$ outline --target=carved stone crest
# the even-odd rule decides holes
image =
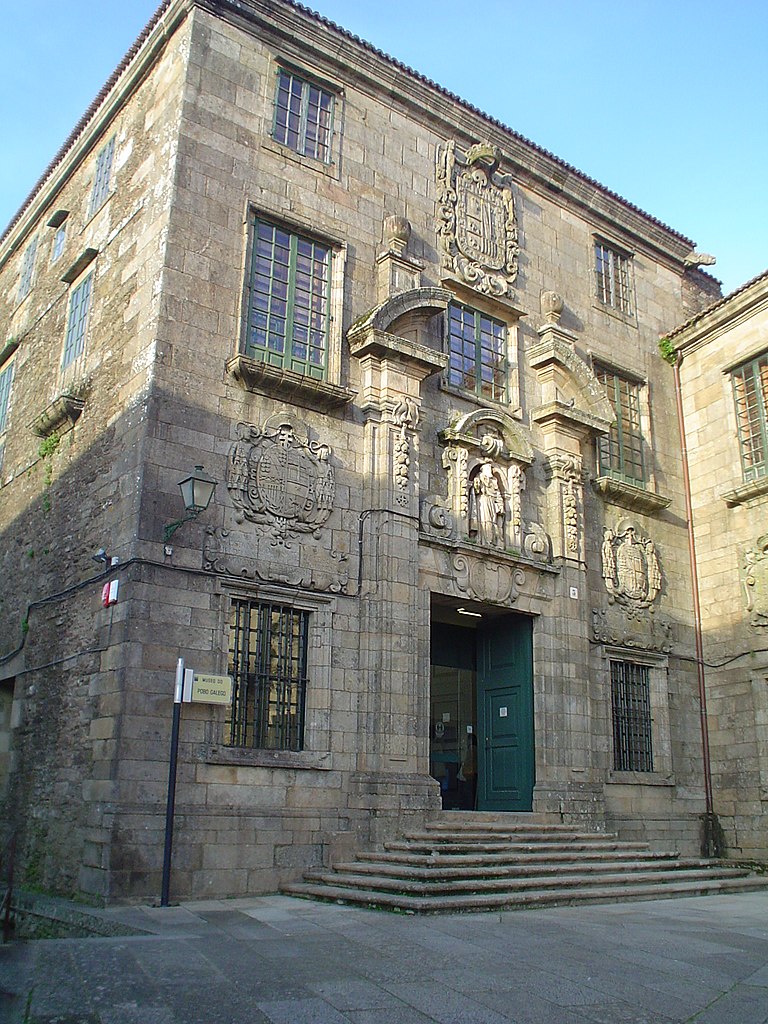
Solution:
[[[335,494],[335,483],[330,446],[309,440],[305,432],[285,413],[269,418],[263,426],[242,423],[238,424],[238,439],[231,447],[228,460],[226,483],[237,512],[236,521],[251,520],[272,536],[275,543],[283,543],[296,534],[313,533],[316,537],[332,511]]]
[[[643,609],[650,607],[660,591],[662,582],[660,567],[653,542],[648,538],[641,535],[636,526],[629,520],[621,520],[615,530],[605,527],[602,548],[602,574],[609,597],[610,603],[618,603],[624,606],[630,617]]]
[[[751,613],[750,624],[757,627],[768,627],[768,533],[758,537],[755,547],[747,549],[745,557],[745,569],[744,582],[747,604],[747,610]]]
[[[592,609],[593,637],[597,642],[640,650],[654,651],[665,654],[671,653],[673,646],[673,639],[671,623],[652,614],[631,617],[629,621],[626,617],[621,615],[615,607],[611,609]]]
[[[485,559],[470,558],[460,554],[455,556],[452,563],[455,575],[455,583],[458,591],[473,599],[501,604],[512,604],[519,595],[519,588],[525,584],[525,575],[521,568]]]
[[[463,152],[450,140],[438,154],[437,177],[441,243],[444,268],[483,293],[501,297],[510,295],[517,275],[519,247],[511,176],[498,173],[501,154],[499,149],[487,143],[478,143]]]

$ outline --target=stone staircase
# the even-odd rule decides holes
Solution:
[[[531,815],[444,814],[420,831],[406,834],[402,839],[385,843],[382,852],[360,853],[354,861],[307,872],[302,881],[284,885],[282,891],[292,895],[412,913],[453,912],[529,908],[590,902],[611,902],[737,892],[768,887],[768,877],[751,874],[748,869],[703,859],[682,858],[673,852],[652,852],[646,843],[621,841],[613,834],[581,832],[569,826],[546,823]]]

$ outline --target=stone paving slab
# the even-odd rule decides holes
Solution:
[[[11,1024],[343,1024],[768,1024],[768,893],[747,893],[622,905],[575,907],[509,913],[450,915],[426,919],[304,901],[282,896],[190,903],[180,907],[112,908],[97,915],[141,930],[140,935],[19,942],[0,949],[0,1022]]]

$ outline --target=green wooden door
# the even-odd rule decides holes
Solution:
[[[525,616],[508,616],[478,630],[477,645],[478,756],[480,763],[477,806],[478,810],[528,811],[532,809],[532,799],[535,774],[534,763],[532,630],[532,621]]]

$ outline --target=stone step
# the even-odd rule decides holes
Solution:
[[[437,852],[446,856],[458,854],[501,853],[511,854],[545,852],[555,853],[566,849],[571,853],[577,854],[584,852],[599,850],[611,851],[616,850],[633,850],[639,852],[648,850],[647,844],[597,840],[587,842],[575,841],[566,843],[484,840],[468,841],[464,839],[447,842],[442,842],[429,839],[422,841],[413,839],[388,841],[383,844],[385,851],[400,851],[430,854]]]
[[[388,850],[376,852],[362,852],[357,855],[358,861],[374,861],[415,866],[452,866],[533,864],[569,865],[576,859],[570,850],[541,851],[533,847],[533,852],[526,852],[527,848],[523,848],[523,852],[516,852],[511,858],[508,850],[501,852],[463,854],[447,851],[414,852],[410,850]],[[578,853],[578,862],[589,863],[609,860],[618,861],[631,861],[636,859],[665,861],[677,859],[679,855],[673,851],[651,851],[640,843],[630,849],[622,847],[616,849],[615,844],[607,849],[586,849]]]
[[[282,891],[297,896],[334,902],[340,902],[411,913],[441,913],[525,909],[586,903],[621,902],[752,891],[768,888],[768,879],[764,876],[749,876],[745,878],[725,878],[711,877],[695,881],[679,880],[665,884],[641,884],[625,881],[617,885],[603,885],[592,888],[562,888],[538,889],[525,892],[459,895],[428,897],[382,892],[305,882],[286,885]]]
[[[575,831],[571,829],[566,830],[522,828],[475,828],[437,828],[405,833],[400,839],[405,841],[441,843],[480,841],[545,842],[561,844],[575,842],[589,843],[591,842],[620,841],[615,834],[609,833]]]
[[[525,891],[544,891],[551,887],[552,879],[537,877],[483,878],[471,877],[463,879],[421,881],[408,878],[391,878],[380,875],[367,876],[358,872],[323,871],[319,870],[305,873],[307,883],[320,883],[334,888],[364,890],[376,893],[401,894],[415,896],[450,896],[461,894],[482,895],[492,893],[512,894]],[[713,870],[705,867],[700,869],[660,870],[594,874],[576,873],[557,876],[557,890],[562,890],[647,885],[663,886],[683,882],[709,884],[713,879],[722,880],[748,877],[748,871],[738,868]]]
[[[572,825],[559,823],[555,824],[524,819],[516,820],[500,819],[496,817],[485,820],[478,820],[474,813],[464,812],[462,816],[447,820],[437,819],[426,823],[420,834],[429,833],[452,832],[458,833],[478,831],[488,833],[534,832],[553,835],[566,834],[593,835],[615,837],[616,834],[592,829],[580,829]]]
[[[554,864],[547,862],[532,863],[508,862],[491,865],[480,862],[467,865],[455,865],[435,864],[418,866],[380,860],[364,861],[360,859],[354,862],[334,864],[333,872],[345,874],[350,873],[378,877],[427,880],[434,881],[484,879],[502,879],[563,877],[576,874],[591,875],[627,875],[639,872],[667,872],[685,870],[703,870],[712,872],[708,861],[695,859],[651,858],[622,862],[613,861],[575,862]]]

